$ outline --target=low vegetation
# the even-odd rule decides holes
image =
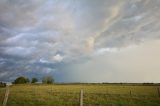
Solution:
[[[37,83],[38,81],[38,79],[36,78],[32,78],[31,84],[32,83]]]
[[[3,100],[5,93],[5,88],[1,87],[0,88],[0,106],[2,105]]]
[[[51,84],[55,81],[54,80],[52,76],[46,76],[42,78],[42,83],[47,84]]]
[[[12,85],[10,88],[10,93],[7,106],[79,106],[80,100],[79,102],[80,96],[80,90],[82,90],[83,88],[84,94],[83,98],[84,104],[84,106],[160,106],[160,96],[158,93],[158,87],[160,86],[151,86],[133,85],[135,86],[129,85],[117,85],[99,84],[95,85],[89,84],[85,84],[65,85],[59,85],[53,84],[55,85],[49,84],[51,85],[43,84],[19,84],[17,85]]]
[[[5,87],[6,85],[6,83],[0,82],[0,87]]]
[[[38,78],[35,78],[35,77],[31,79],[31,82],[30,79],[24,76],[19,76],[21,77],[16,78],[13,83],[14,84],[20,84],[33,83],[37,83],[38,82]],[[41,81],[43,84],[53,84],[54,82],[54,78],[51,76],[44,76]]]

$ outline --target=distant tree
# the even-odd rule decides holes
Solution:
[[[36,78],[32,78],[32,79],[31,83],[35,83],[38,82],[38,79]]]
[[[26,78],[26,83],[30,83],[30,82],[29,78]]]
[[[54,80],[52,76],[46,76],[42,78],[42,83],[46,84],[50,84],[54,83]]]
[[[5,87],[6,85],[6,83],[0,82],[0,87]]]
[[[31,82],[30,81],[28,78],[21,76],[17,78],[16,78],[13,83],[16,84],[23,84]]]

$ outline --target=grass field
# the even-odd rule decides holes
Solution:
[[[3,100],[5,92],[5,88],[0,88],[0,106],[2,105]]]
[[[158,86],[131,86],[125,85],[127,86],[115,85],[14,85],[10,87],[10,93],[8,101],[7,106],[79,106],[80,100],[80,90],[83,89],[84,94],[83,98],[84,104],[84,106],[160,106],[160,97],[158,96],[158,92],[157,90]],[[3,94],[1,91],[5,91],[1,88],[0,88],[0,92],[1,98]]]

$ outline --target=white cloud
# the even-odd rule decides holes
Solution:
[[[53,60],[57,62],[61,62],[63,59],[63,58],[60,54],[56,54],[53,58]]]
[[[48,63],[50,62],[46,60],[42,58],[43,59],[38,60],[42,63]]]
[[[94,53],[98,55],[101,54],[105,54],[107,52],[115,52],[119,50],[116,48],[101,48],[99,49]]]

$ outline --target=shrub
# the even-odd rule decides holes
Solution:
[[[38,79],[36,78],[32,78],[32,79],[31,83],[35,83],[38,82]]]
[[[51,84],[55,81],[54,80],[52,76],[46,76],[42,78],[42,83],[47,84]]]
[[[28,78],[21,76],[17,78],[16,78],[14,82],[12,83],[17,84],[22,84],[29,83],[30,82]]]
[[[6,87],[6,83],[0,82],[0,87]]]

